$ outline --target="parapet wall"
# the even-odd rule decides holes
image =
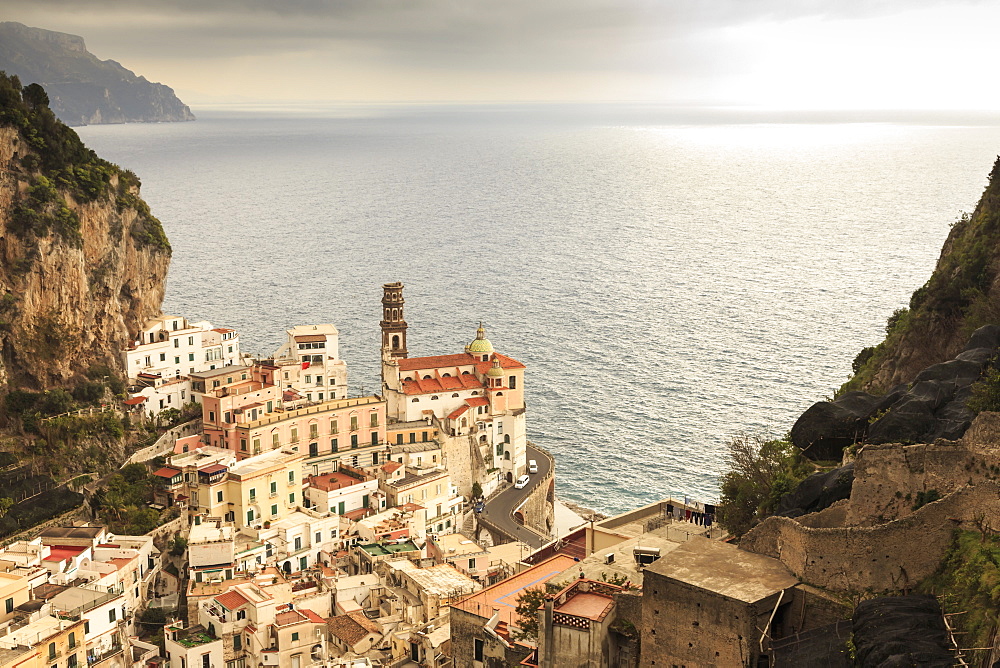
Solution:
[[[808,527],[790,518],[772,516],[747,533],[740,542],[741,549],[777,558],[795,575],[809,584],[844,593],[868,590],[875,592],[895,591],[912,586],[935,571],[950,545],[955,528],[975,529],[976,515],[1000,516],[1000,486],[992,480],[973,486],[966,486],[935,502],[926,505],[904,518],[876,526],[827,528]]]

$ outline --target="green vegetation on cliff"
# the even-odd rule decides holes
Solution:
[[[119,212],[129,206],[139,212],[130,234],[140,245],[156,247],[168,251],[170,247],[161,224],[150,212],[148,206],[137,196],[139,181],[135,174],[98,157],[94,151],[86,147],[75,132],[58,120],[48,105],[48,97],[39,85],[33,84],[23,87],[17,77],[0,72],[0,127],[15,127],[29,149],[19,156],[20,166],[31,181],[27,192],[14,207],[11,218],[11,230],[21,238],[43,237],[54,231],[69,243],[80,245],[80,221],[67,200],[67,196],[80,203],[94,202],[110,194],[113,180],[117,176],[117,187],[114,194]]]
[[[992,642],[992,633],[998,621],[998,611],[1000,607],[1000,537],[990,534],[990,528],[984,524],[983,531],[956,531],[953,544],[943,561],[937,573],[919,584],[918,591],[936,595],[946,613],[957,613],[951,620],[962,633],[961,646],[966,647],[988,647]]]
[[[1000,182],[1000,156],[989,174],[989,183],[972,214],[964,213],[954,222],[934,271],[928,281],[913,293],[908,308],[899,309],[890,316],[886,329],[886,338],[876,346],[862,350],[855,360],[853,377],[840,389],[840,393],[857,390],[880,393],[901,382],[907,382],[920,370],[929,365],[947,360],[959,352],[971,333],[982,325],[1000,322]]]
[[[794,490],[802,480],[814,471],[814,466],[787,440],[766,440],[763,436],[743,433],[733,437],[728,445],[726,460],[726,473],[722,476],[718,512],[719,523],[730,533],[736,536],[744,534],[760,519],[774,512],[782,496]]]

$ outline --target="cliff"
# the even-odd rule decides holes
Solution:
[[[11,389],[44,389],[72,385],[90,368],[103,365],[113,372],[122,370],[121,354],[145,319],[160,313],[171,250],[160,224],[140,197],[137,176],[101,159],[83,145],[76,133],[55,119],[41,87],[33,84],[22,89],[19,79],[0,74],[0,321],[0,383]]]
[[[951,359],[961,353],[972,332],[983,325],[1000,322],[1000,156],[989,177],[989,183],[973,213],[964,216],[952,226],[934,271],[928,281],[913,293],[908,309],[901,309],[890,318],[885,340],[873,348],[864,349],[855,361],[856,375],[840,391],[863,390],[881,394],[900,384],[910,382],[922,369]]]
[[[24,82],[41,84],[51,100],[51,108],[59,119],[70,125],[135,122],[187,121],[196,119],[189,108],[178,99],[170,87],[144,79],[113,60],[100,60],[88,51],[81,37],[27,26],[14,22],[1,22],[0,27],[0,69],[17,76]]]

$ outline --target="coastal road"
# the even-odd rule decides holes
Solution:
[[[514,537],[535,549],[539,548],[551,540],[526,526],[522,526],[513,520],[512,514],[514,510],[546,477],[551,467],[551,463],[548,457],[534,447],[528,445],[526,449],[527,453],[527,460],[536,460],[538,467],[538,473],[530,474],[530,482],[524,489],[514,489],[513,484],[486,502],[482,519],[494,525],[509,536]]]

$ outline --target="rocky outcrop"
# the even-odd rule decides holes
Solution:
[[[22,100],[16,79],[0,76],[0,309],[0,380],[12,388],[40,389],[68,385],[75,376],[96,365],[106,365],[113,371],[123,369],[121,354],[145,320],[160,313],[171,250],[160,225],[138,195],[138,178],[98,158],[81,144],[75,133],[57,122],[43,105]]]
[[[88,51],[81,37],[27,26],[14,22],[2,22],[0,26],[0,69],[17,76],[25,83],[40,83],[48,94],[52,109],[61,120],[69,125],[136,122],[186,121],[196,120],[189,108],[178,99],[170,87],[149,81],[112,60],[101,61]]]
[[[791,492],[782,496],[774,514],[787,517],[798,517],[806,514],[820,511],[827,508],[835,502],[850,498],[854,476],[854,464],[852,463],[838,468],[813,474],[806,478]]]
[[[791,431],[792,442],[813,460],[839,460],[844,448],[858,442],[879,443],[926,443],[941,439],[955,440],[962,436],[971,423],[973,415],[966,405],[975,383],[997,354],[1000,343],[1000,326],[988,325],[977,330],[968,341],[966,349],[951,360],[929,366],[918,373],[909,385],[898,385],[882,396],[850,391],[831,402],[819,402],[808,409],[798,418]]]
[[[922,369],[953,358],[961,352],[970,333],[982,325],[1000,322],[1000,157],[990,173],[990,181],[972,214],[964,216],[952,226],[934,271],[926,284],[913,293],[908,308],[894,314],[885,340],[873,349],[864,351],[867,361],[860,366],[855,377],[845,385],[845,390],[864,390],[878,394],[910,380]]]

